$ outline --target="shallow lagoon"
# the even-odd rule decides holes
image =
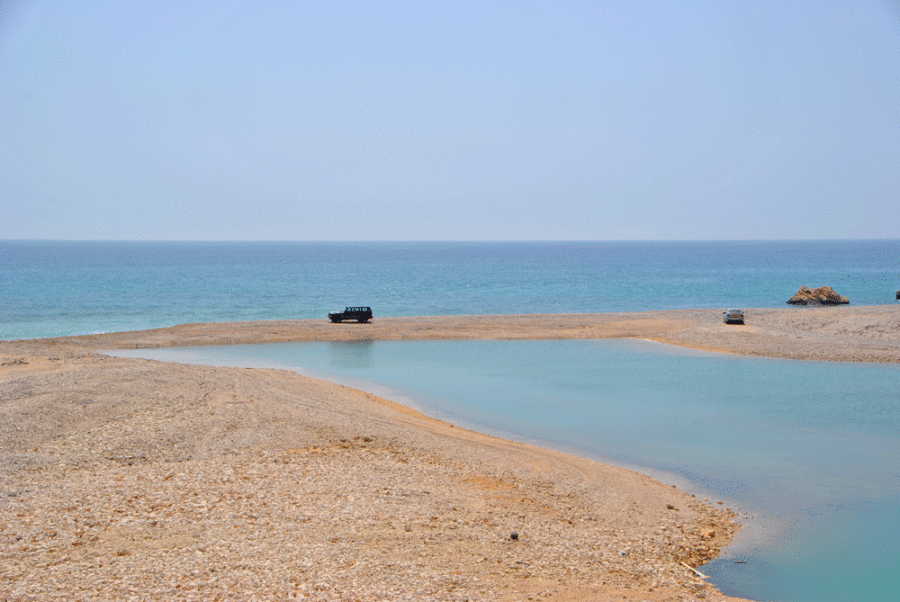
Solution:
[[[889,579],[900,571],[900,558],[894,549],[900,538],[900,366],[785,361],[696,352],[640,341],[440,341],[277,344],[115,352],[124,355],[206,364],[288,368],[382,394],[459,425],[630,466],[749,514],[748,526],[724,557],[703,569],[724,592],[759,599],[802,601],[809,600],[887,599],[896,591]]]

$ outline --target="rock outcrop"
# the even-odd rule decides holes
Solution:
[[[824,306],[849,304],[849,299],[836,293],[831,287],[820,287],[815,289],[811,289],[805,286],[801,286],[800,290],[786,303],[796,305],[809,305]]]

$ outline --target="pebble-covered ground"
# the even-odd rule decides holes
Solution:
[[[730,539],[735,527],[732,514],[644,476],[567,455],[491,438],[434,421],[367,394],[280,371],[194,367],[90,355],[53,357],[20,356],[0,369],[0,600],[500,600],[633,599],[680,600],[719,596],[690,569],[715,556]]]
[[[497,316],[377,319],[370,325],[330,325],[326,320],[187,325],[163,330],[50,340],[0,342],[0,601],[39,600],[669,600],[724,599],[694,569],[721,552],[737,526],[734,513],[713,502],[706,503],[645,476],[571,456],[465,431],[364,393],[282,371],[195,367],[109,357],[96,353],[101,349],[295,340],[467,338],[575,338],[636,337],[704,349],[799,359],[900,362],[900,306],[746,310],[746,326],[724,326],[719,310],[552,316]]]

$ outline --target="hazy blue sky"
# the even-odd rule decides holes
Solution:
[[[366,2],[110,1],[58,2],[0,0],[0,238],[128,239],[369,240],[900,238],[900,4],[895,0],[816,1]]]

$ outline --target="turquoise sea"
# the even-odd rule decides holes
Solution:
[[[723,591],[752,598],[781,601],[894,599],[893,576],[900,573],[900,457],[900,366],[766,360],[689,351],[637,341],[425,341],[419,342],[315,343],[163,351],[169,359],[201,363],[283,366],[364,387],[463,425],[634,467],[749,513],[746,530],[726,555],[703,569]],[[801,286],[831,285],[855,304],[892,304],[900,282],[900,241],[776,242],[518,243],[84,243],[0,242],[0,339],[148,328],[186,322],[317,317],[349,304],[371,304],[377,316],[621,311],[688,308],[779,307]]]
[[[319,318],[346,305],[371,305],[378,316],[640,311],[659,309],[749,307],[781,307],[802,286],[831,286],[857,305],[892,303],[900,284],[900,240],[877,241],[687,242],[326,243],[80,242],[0,241],[0,340],[141,329],[195,322],[262,319]]]

